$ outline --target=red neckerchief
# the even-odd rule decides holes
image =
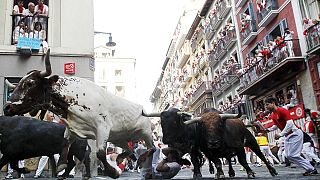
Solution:
[[[44,5],[43,4],[39,4],[38,7],[38,8],[41,12],[42,13],[43,13]]]
[[[19,13],[23,13],[24,7],[22,6],[18,6],[19,10]]]

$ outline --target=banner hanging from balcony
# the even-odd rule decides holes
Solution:
[[[64,66],[64,74],[68,74],[71,75],[75,74],[76,70],[76,66],[75,63],[65,63]]]
[[[17,48],[21,49],[25,48],[29,48],[33,50],[39,50],[41,45],[41,41],[40,40],[35,38],[19,37],[18,40]]]

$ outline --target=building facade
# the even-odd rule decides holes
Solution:
[[[286,0],[246,0],[224,1],[207,0],[202,2],[198,9],[198,13],[191,18],[191,23],[183,26],[180,18],[163,66],[163,71],[150,98],[154,105],[156,111],[161,111],[173,106],[192,112],[197,116],[207,107],[213,107],[224,112],[236,112],[235,108],[239,103],[250,121],[257,120],[264,111],[264,100],[270,96],[277,97],[280,106],[291,108],[299,125],[303,127],[304,117],[303,108],[319,110],[319,76],[320,72],[319,45],[319,1],[311,0],[298,1]],[[264,119],[266,126],[270,125],[268,120]],[[186,27],[185,31],[181,27]]]
[[[96,65],[94,77],[96,83],[107,91],[111,93],[129,100],[133,102],[137,102],[136,77],[136,58],[118,58],[114,56],[114,49],[109,48],[105,46],[99,46],[95,48],[95,61]]]
[[[21,8],[18,8],[18,12],[13,11],[14,7],[19,3],[15,0],[4,0],[0,2],[0,24],[2,25],[0,29],[0,58],[1,62],[0,71],[0,108],[2,108],[7,98],[9,91],[4,82],[6,78],[13,83],[17,83],[21,77],[31,70],[36,69],[40,70],[44,69],[43,51],[47,43],[51,50],[51,62],[53,74],[65,76],[77,76],[93,80],[94,70],[93,47],[94,38],[93,15],[93,0],[85,0],[80,3],[74,3],[74,1],[50,0],[44,0],[44,6],[39,6],[39,1],[30,1],[24,0]],[[38,9],[39,13],[33,14],[28,11],[29,15],[24,11],[29,9],[30,2],[34,4],[36,10]],[[86,11],[78,11],[80,10],[86,9]],[[37,25],[42,27],[38,29]]]
[[[206,0],[208,1],[198,2],[196,13],[185,13],[189,11],[187,9],[179,21],[173,38],[170,45],[163,67],[163,71],[157,83],[157,85],[150,99],[155,104],[155,110],[161,111],[171,106],[175,106],[184,110],[193,112],[196,116],[201,114],[204,109],[214,107],[227,112],[234,112],[236,104],[239,103],[240,98],[237,92],[239,81],[237,77],[237,72],[240,67],[240,57],[239,48],[237,42],[237,34],[235,14],[234,1]]]

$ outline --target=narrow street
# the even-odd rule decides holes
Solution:
[[[311,176],[305,177],[301,174],[305,171],[302,169],[297,167],[295,168],[290,168],[282,166],[276,165],[276,171],[277,169],[279,175],[275,177],[272,177],[269,173],[265,166],[259,167],[257,167],[251,166],[254,172],[256,172],[256,179],[281,179],[296,180],[305,179],[316,180],[320,179],[320,174],[318,175]],[[240,165],[233,165],[234,169],[236,173],[236,177],[234,178],[229,178],[228,175],[228,166],[223,166],[224,172],[226,176],[226,179],[247,179],[247,175],[246,175],[245,171],[240,171]],[[179,173],[174,179],[192,179],[192,173],[191,169],[182,169]],[[129,172],[124,172],[118,180],[137,179],[135,180],[140,179],[139,174],[136,172],[133,173]],[[207,165],[204,165],[203,170],[202,168],[203,179],[213,179],[213,175],[210,174]],[[98,180],[111,179],[113,178],[103,177],[95,177],[90,179],[94,180]],[[31,174],[26,175],[26,180],[31,179],[33,179],[33,173],[29,173]],[[79,180],[83,178],[77,177],[75,178],[67,178],[70,180],[74,179],[75,180]],[[39,178],[39,180],[44,179],[56,179],[54,178]],[[4,173],[2,173],[0,177],[2,179],[4,179]],[[319,171],[320,167],[318,167]]]

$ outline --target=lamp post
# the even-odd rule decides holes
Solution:
[[[112,34],[111,33],[103,32],[96,31],[94,32],[95,36],[97,34],[108,34],[109,36],[109,40],[106,44],[106,46],[111,47],[117,46],[116,45],[116,43],[112,41]]]

